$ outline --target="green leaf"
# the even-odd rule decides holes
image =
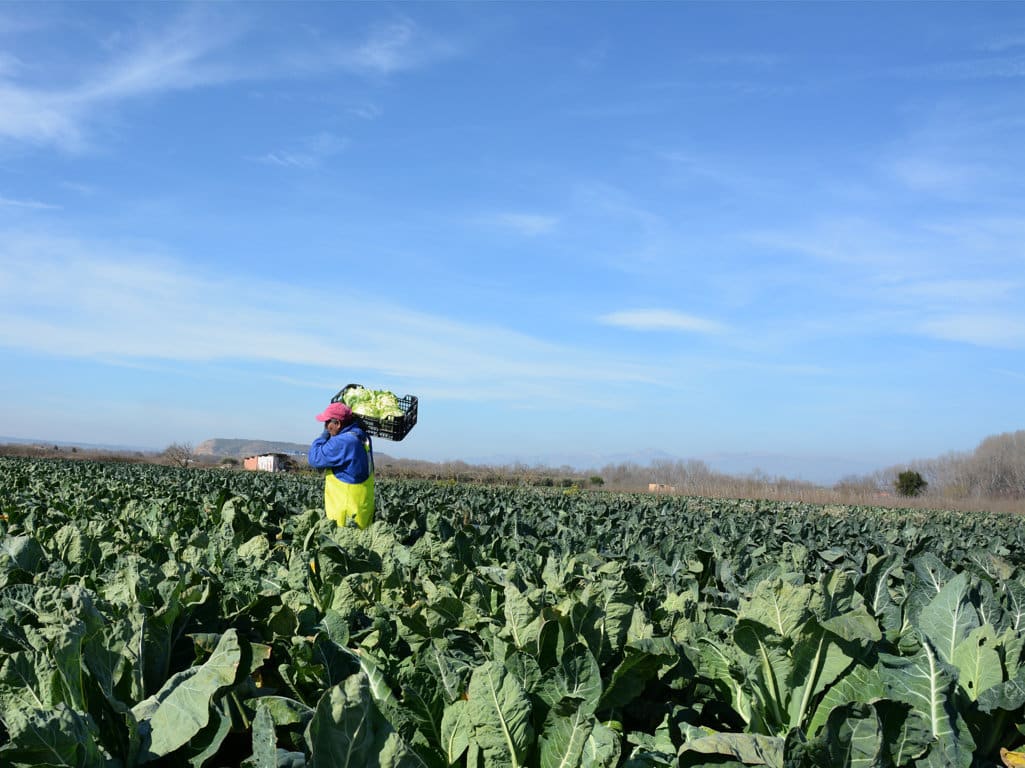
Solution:
[[[547,716],[539,739],[540,761],[541,768],[567,768],[580,765],[585,747],[589,740],[596,721],[593,715],[586,712],[582,700],[564,700],[560,705],[551,709]]]
[[[6,710],[19,710],[46,709],[59,703],[59,698],[50,694],[57,694],[53,686],[45,685],[43,681],[50,677],[42,663],[38,667],[35,658],[40,654],[30,654],[22,651],[18,651],[7,655],[0,665],[0,715]],[[44,672],[44,680],[40,680],[39,676],[40,666]]]
[[[886,765],[885,761],[884,738],[883,728],[875,711],[872,707],[862,704],[853,704],[848,706],[835,709],[830,715],[822,738],[826,745],[831,766],[855,768],[882,768]]]
[[[755,731],[767,730],[774,733],[784,731],[789,720],[788,705],[791,692],[786,681],[792,679],[794,663],[784,647],[784,640],[764,625],[748,620],[739,621],[734,632],[734,640],[738,647],[751,656],[755,663],[755,671],[750,679],[753,684],[756,706],[752,707],[750,721]]]
[[[140,731],[143,735],[143,748],[140,761],[147,762],[169,754],[184,745],[209,722],[211,703],[218,692],[234,683],[242,657],[242,651],[236,631],[230,628],[222,637],[211,657],[201,666],[191,668],[171,677],[156,694],[133,707],[132,712],[140,723]]]
[[[519,649],[525,649],[529,646],[536,646],[544,622],[540,612],[526,595],[521,592],[513,583],[506,585],[504,593],[504,609],[506,626],[511,635],[513,644]]]
[[[266,709],[276,726],[299,725],[306,725],[313,716],[314,711],[300,702],[293,699],[280,696],[265,696],[259,698],[259,705]]]
[[[804,727],[806,719],[810,713],[813,701],[851,665],[853,659],[845,653],[836,641],[836,636],[814,624],[799,636],[791,650],[793,662],[791,673],[786,682],[787,694],[790,698],[788,709],[788,719],[781,729],[785,732],[794,727]]]
[[[908,766],[927,752],[933,742],[929,726],[923,716],[917,711],[904,709],[902,704],[891,701],[877,703],[884,732],[884,743],[891,762],[894,766]]]
[[[257,707],[252,723],[252,734],[253,752],[251,757],[243,762],[243,768],[277,768],[277,741],[274,720],[267,705],[261,702]]]
[[[324,614],[321,623],[330,640],[340,647],[347,647],[350,637],[349,626],[344,616],[336,610],[329,608]]]
[[[598,708],[598,704],[602,694],[602,683],[601,672],[596,660],[584,643],[577,643],[567,648],[559,666],[547,672],[537,694],[552,708],[568,700],[578,701],[585,714],[593,714]]]
[[[711,681],[719,693],[729,704],[747,723],[751,722],[754,702],[743,681],[734,677],[733,670],[739,665],[736,657],[741,653],[739,647],[732,643],[719,643],[709,637],[701,637],[695,647],[698,657],[696,665],[702,677]]]
[[[446,706],[443,714],[441,726],[441,732],[443,747],[449,764],[455,764],[468,749],[472,733],[472,726],[468,717],[469,704],[466,700],[460,699]]]
[[[996,710],[1013,711],[1025,705],[1025,665],[1018,668],[1015,676],[999,685],[991,687],[981,692],[978,697],[978,707],[984,713],[990,713]]]
[[[184,750],[188,755],[188,761],[192,768],[203,768],[207,761],[218,752],[231,730],[232,724],[230,715],[225,712],[223,699],[218,705],[212,708],[211,719],[208,725],[191,738],[187,746]]]
[[[479,746],[488,766],[521,766],[526,760],[534,739],[531,721],[531,703],[519,681],[499,662],[491,661],[475,669],[471,677],[467,694],[469,706],[466,713],[472,732],[472,740]]]
[[[614,768],[618,765],[622,751],[621,740],[620,736],[614,731],[600,723],[595,723],[592,728],[583,748],[579,765],[583,768]]]
[[[954,652],[952,661],[958,670],[958,685],[971,701],[976,701],[982,692],[1002,682],[1002,667],[1000,655],[997,649],[995,631],[992,625],[986,624],[972,630],[964,641],[957,646]]]
[[[579,627],[579,634],[587,643],[599,663],[603,665],[621,650],[627,637],[632,620],[635,596],[626,584],[620,580],[603,581],[596,585],[589,584],[580,596],[580,602],[587,608]]]
[[[696,739],[687,741],[678,749],[678,754],[682,759],[688,752],[709,755],[719,755],[731,757],[747,765],[762,765],[783,768],[784,738],[756,734],[736,733],[715,733]]]
[[[0,571],[11,570],[20,570],[32,573],[41,568],[44,555],[44,551],[37,540],[30,536],[5,536],[0,542]]]
[[[869,704],[885,697],[886,691],[878,668],[856,665],[828,689],[816,708],[807,728],[807,733],[814,737],[824,725],[833,709],[854,703]]]
[[[806,585],[797,585],[784,578],[762,580],[756,586],[751,599],[742,601],[738,613],[738,620],[746,619],[767,626],[777,637],[786,638],[795,635],[811,615],[812,589]]]
[[[612,673],[598,706],[599,710],[626,707],[640,695],[648,681],[664,666],[675,663],[679,658],[672,641],[667,638],[650,638],[628,642],[624,648],[624,658]]]
[[[882,636],[878,623],[868,611],[864,605],[859,606],[845,613],[828,619],[822,622],[822,627],[847,641],[859,641],[869,643],[878,642]]]
[[[895,633],[899,631],[902,624],[902,612],[890,593],[889,580],[892,573],[898,568],[900,561],[892,557],[884,557],[873,561],[863,581],[863,592],[866,601],[865,608],[876,619],[880,627],[888,633]]]
[[[912,563],[915,573],[930,594],[934,595],[939,593],[945,584],[955,576],[954,571],[945,564],[932,552],[925,552],[915,558]]]
[[[103,762],[95,743],[95,735],[92,731],[87,717],[73,711],[62,703],[49,710],[24,710],[14,709],[3,714],[9,734],[8,742],[0,747],[0,765],[56,766],[74,768],[81,766],[101,766]]]
[[[306,740],[311,752],[310,768],[394,768],[424,765],[379,711],[374,703],[366,675],[360,671],[333,687],[322,696],[306,732]]]
[[[934,742],[924,762],[918,763],[925,768],[953,767],[966,768],[971,765],[974,742],[953,701],[953,692],[956,670],[942,660],[927,638],[923,640],[920,650],[914,657],[903,657],[880,655],[884,685],[889,697],[905,703],[922,716]]]
[[[1005,584],[1005,608],[1007,612],[1007,619],[1011,627],[1016,631],[1025,630],[1025,586],[1019,581],[1007,581]]]
[[[932,643],[945,663],[953,663],[955,649],[973,629],[980,625],[977,613],[969,598],[968,573],[961,573],[947,582],[930,602],[922,610],[918,617],[917,627]]]

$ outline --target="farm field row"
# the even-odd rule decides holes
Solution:
[[[1015,516],[456,485],[408,481],[379,482],[379,521],[366,531],[338,528],[323,518],[317,477],[33,459],[0,459],[0,764],[14,766],[472,766],[951,766],[996,765],[1000,749],[1019,746],[1025,695],[1025,534]]]

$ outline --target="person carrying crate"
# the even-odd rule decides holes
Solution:
[[[308,454],[308,462],[311,467],[325,470],[325,509],[327,517],[340,525],[349,525],[351,521],[361,529],[369,526],[374,519],[374,465],[372,441],[356,419],[348,405],[333,401],[316,419],[324,424],[324,432],[312,442]]]

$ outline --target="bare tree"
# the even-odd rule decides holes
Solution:
[[[1005,433],[988,437],[981,442],[974,455],[976,469],[983,479],[983,485],[987,495],[999,497],[1020,497],[1025,494],[1025,430],[1012,433]]]
[[[193,446],[189,443],[173,443],[164,450],[162,457],[174,466],[182,467],[186,467],[193,463],[194,459]]]

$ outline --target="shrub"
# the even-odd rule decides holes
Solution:
[[[914,497],[923,493],[928,484],[919,472],[908,470],[899,474],[895,484],[895,488],[898,494],[905,497]]]

